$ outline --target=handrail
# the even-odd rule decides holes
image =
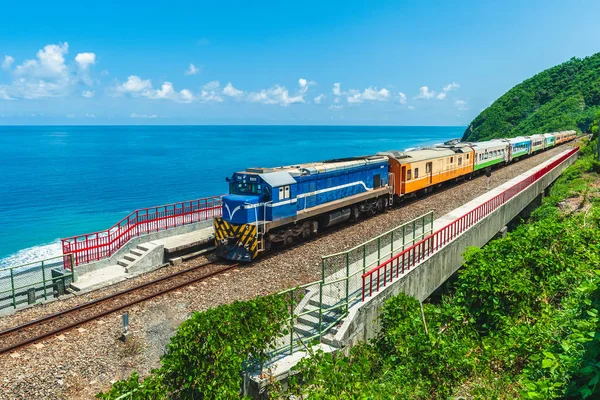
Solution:
[[[108,229],[96,232],[61,239],[64,267],[68,269],[74,266],[99,260],[111,256],[133,238],[147,234],[209,219],[221,215],[221,196],[214,196],[200,199],[168,204],[135,210]],[[71,262],[70,254],[74,254],[72,266]]]
[[[355,246],[349,249],[340,252],[322,256],[322,260],[337,256],[343,255],[352,251],[358,249],[383,237],[395,231],[399,227],[395,227],[365,242]],[[429,211],[429,212],[421,216],[417,217],[402,224],[403,225],[408,225],[414,222],[421,220],[425,217],[426,219],[431,213],[431,218],[433,218],[433,211]]]
[[[579,147],[575,147],[570,151],[541,169],[532,174],[460,217],[394,256],[368,271],[362,275],[362,302],[367,297],[372,296],[374,292],[378,292],[381,286],[385,287],[387,283],[392,281],[395,272],[396,278],[426,258],[434,253],[502,205],[568,159],[579,151]]]

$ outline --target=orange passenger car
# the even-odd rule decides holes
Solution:
[[[397,197],[424,192],[429,192],[435,187],[445,182],[469,175],[473,173],[474,160],[473,149],[467,145],[458,147],[452,147],[448,146],[422,149],[404,152],[398,151],[379,152],[378,155],[385,155],[389,157],[390,171],[393,176],[394,191]]]

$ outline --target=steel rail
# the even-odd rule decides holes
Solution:
[[[131,306],[165,294],[169,292],[212,277],[237,267],[240,264],[235,264],[224,267],[218,270],[150,294],[117,306],[78,321],[77,321],[6,347],[0,348],[0,354],[6,353],[63,332]],[[4,338],[12,333],[18,332],[31,327],[36,326],[48,321],[61,319],[71,314],[82,310],[120,297],[125,295],[154,285],[161,282],[178,277],[197,270],[203,267],[216,264],[213,262],[207,262],[142,284],[62,311],[10,328],[0,332],[0,339]]]

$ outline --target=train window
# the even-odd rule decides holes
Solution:
[[[466,157],[467,160],[469,160],[469,154],[467,154]]]
[[[458,165],[461,166],[462,164],[462,157],[458,157]]]
[[[450,158],[450,163],[453,163],[453,157]]]
[[[406,181],[411,180],[411,170],[409,170],[407,171],[407,175],[406,180],[408,180]]]
[[[426,173],[430,173],[431,171],[431,163],[427,163],[426,166]]]
[[[249,193],[256,194],[261,194],[261,185],[259,184],[237,183],[237,187],[233,188],[234,190],[234,194],[245,194]]]
[[[414,178],[417,179],[418,177],[418,168],[415,168],[414,171]]]

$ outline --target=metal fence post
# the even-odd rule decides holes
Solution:
[[[363,245],[363,275],[366,271],[366,245]]]
[[[346,307],[345,305],[346,312],[348,312],[348,308],[349,290],[349,253],[346,253]]]
[[[10,269],[11,283],[12,294],[13,300],[13,306],[16,310],[16,299],[15,295],[14,278],[14,269]]]
[[[323,336],[322,335],[322,302],[323,286],[323,282],[322,280],[319,284],[319,337]]]
[[[44,293],[44,297],[47,301],[47,294],[46,281],[45,276],[44,261],[42,261],[41,264],[43,280],[43,287]]]
[[[433,232],[434,217],[433,210],[431,213],[431,225],[430,232]]]
[[[72,282],[76,282],[76,277],[75,270],[74,266],[73,261],[74,256],[72,252],[70,255],[71,261],[71,266]]]
[[[290,292],[291,299],[290,304],[290,355],[292,355],[294,346],[293,345],[293,335],[294,315],[294,293],[295,289]]]

